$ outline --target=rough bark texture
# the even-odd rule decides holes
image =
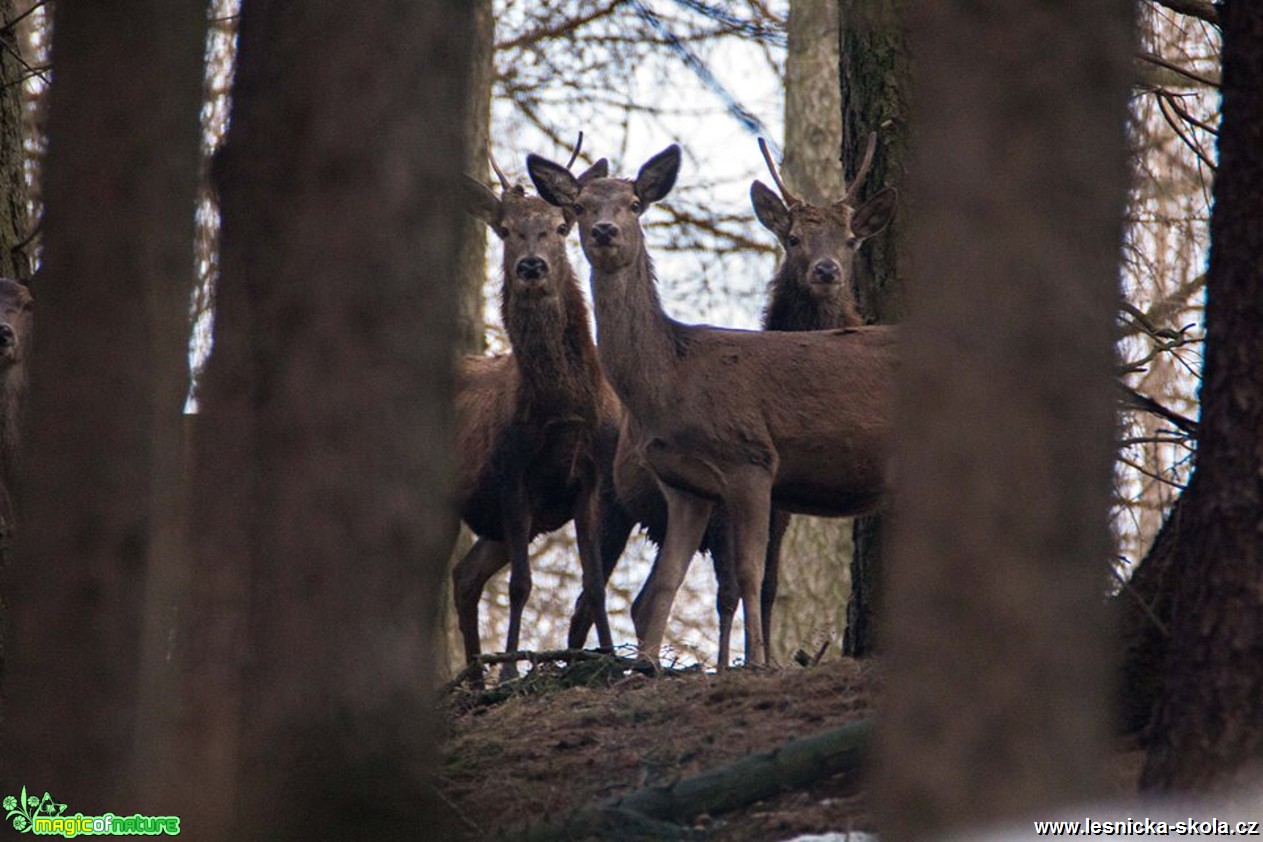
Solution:
[[[856,293],[860,311],[869,323],[898,322],[903,310],[905,271],[898,257],[906,251],[908,210],[915,198],[906,181],[912,146],[910,119],[911,55],[905,30],[907,0],[839,0],[840,63],[839,69],[843,131],[842,155],[848,181],[854,178],[862,162],[869,134],[875,131],[879,138],[871,170],[856,205],[887,185],[900,188],[900,209],[887,232],[866,244],[856,260]],[[855,658],[871,654],[876,646],[885,516],[879,514],[854,520],[851,586],[843,644],[844,653]]]
[[[1153,790],[1204,790],[1255,781],[1263,764],[1263,568],[1263,341],[1263,226],[1263,159],[1263,7],[1249,2],[1229,2],[1218,7],[1223,30],[1223,102],[1211,229],[1212,242],[1207,287],[1205,360],[1201,391],[1202,416],[1195,473],[1182,502],[1183,528],[1175,554],[1174,611],[1171,651],[1142,785]]]
[[[464,0],[377,0],[352,4],[271,1],[244,4],[231,129],[222,159],[223,253],[214,350],[208,364],[196,456],[194,624],[186,643],[187,689],[172,797],[182,815],[208,838],[309,839],[406,838],[419,832],[439,838],[427,776],[437,738],[430,698],[439,591],[448,547],[451,389],[457,311],[455,277],[461,223],[457,190],[463,161],[471,8]]]
[[[30,234],[23,164],[24,159],[21,93],[25,71],[18,59],[20,48],[16,27],[7,27],[0,31],[0,109],[0,276],[28,281],[32,270],[28,258],[16,248]],[[0,0],[0,20],[6,24],[14,18],[14,0]]]
[[[133,749],[151,727],[141,703],[154,660],[144,603],[169,562],[170,503],[179,477],[182,402],[186,387],[186,313],[193,272],[192,251],[205,5],[194,0],[154,0],[137,4],[60,4],[55,13],[57,82],[50,94],[49,149],[45,171],[44,259],[38,285],[45,318],[32,361],[24,535],[6,590],[11,596],[14,634],[9,716],[0,789],[9,793],[25,783],[51,790],[86,814],[133,803],[139,767]]]
[[[1043,810],[1092,793],[1105,759],[1109,721],[1103,592],[1110,548],[1108,514],[1114,428],[1113,329],[1126,175],[1126,123],[1133,12],[1131,0],[1079,0],[1061,4],[930,0],[918,4],[910,28],[917,65],[917,203],[911,219],[914,277],[904,350],[896,495],[899,516],[891,542],[882,643],[887,670],[876,792],[884,841],[916,839]]]

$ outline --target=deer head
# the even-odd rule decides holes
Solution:
[[[897,190],[887,187],[856,209],[852,205],[871,164],[876,136],[870,136],[868,149],[859,173],[842,198],[826,206],[813,205],[792,194],[784,185],[763,140],[759,140],[760,148],[780,195],[757,179],[751,186],[751,198],[755,213],[761,224],[777,236],[785,252],[782,273],[794,279],[813,298],[826,298],[840,293],[849,296],[854,254],[866,239],[884,230],[891,220],[897,200]]]
[[[4,370],[22,361],[26,341],[29,337],[33,302],[32,297],[27,286],[21,282],[0,277],[0,370]]]
[[[536,155],[528,155],[528,170],[541,197],[552,205],[568,209],[578,223],[583,250],[592,266],[606,272],[632,265],[640,252],[643,238],[639,217],[650,204],[665,197],[674,185],[680,164],[680,147],[673,144],[645,163],[634,180],[605,178],[587,179],[588,172],[577,178],[567,168]]]

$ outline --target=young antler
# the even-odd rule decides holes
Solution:
[[[842,202],[850,205],[857,195],[870,170],[874,155],[877,138],[875,132],[870,132],[864,157],[859,170],[854,180],[847,189]]]
[[[779,191],[784,202],[790,206],[800,203],[801,199],[796,196],[789,191],[784,184],[776,167],[766,143],[762,137],[758,138],[758,145],[766,163],[770,173]]]

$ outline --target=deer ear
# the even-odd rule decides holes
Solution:
[[[858,238],[863,239],[876,235],[886,228],[893,217],[898,197],[897,190],[892,187],[886,187],[854,212],[851,223],[852,234]]]
[[[560,207],[567,207],[573,204],[579,192],[579,184],[573,175],[569,170],[554,162],[532,153],[527,158],[528,171],[539,195],[550,204]]]
[[[484,222],[494,230],[498,228],[502,215],[502,202],[488,187],[466,175],[462,179],[462,190],[465,209],[471,216]]]
[[[681,162],[681,151],[679,145],[673,144],[645,163],[640,170],[634,184],[634,192],[642,202],[647,204],[661,200],[668,194],[674,185]]]
[[[584,185],[593,180],[608,177],[609,169],[608,160],[605,158],[600,158],[589,168],[577,177],[577,181],[580,185]]]
[[[782,240],[788,235],[790,224],[790,218],[788,210],[782,200],[774,191],[758,180],[752,183],[750,193],[753,207],[756,217],[762,225]]]

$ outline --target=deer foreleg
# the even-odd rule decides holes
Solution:
[[[529,561],[530,516],[506,518],[505,534],[510,566],[509,596],[510,600],[510,617],[505,652],[518,651],[523,610],[532,590],[531,571]],[[501,669],[501,679],[517,678],[518,672],[515,662],[506,662]],[[518,511],[525,512],[524,503]],[[507,510],[515,508],[508,505]]]
[[[773,663],[771,634],[772,616],[779,578],[779,562],[782,544],[791,518],[790,514],[781,510],[773,509],[771,514],[765,564],[765,569],[761,595],[762,623],[766,660],[769,664]]]
[[[771,479],[769,474],[756,471],[748,471],[730,484],[731,492],[725,499],[731,524],[730,532],[736,567],[737,580],[744,609],[745,633],[745,660],[746,664],[761,665],[765,662],[766,651],[762,613],[762,589],[769,535],[771,506]]]
[[[689,564],[699,545],[713,506],[711,501],[663,485],[662,489],[668,505],[668,523],[667,532],[650,575],[640,595],[641,606],[633,618],[637,628],[640,656],[657,665],[667,622],[676,593],[682,583]]]

